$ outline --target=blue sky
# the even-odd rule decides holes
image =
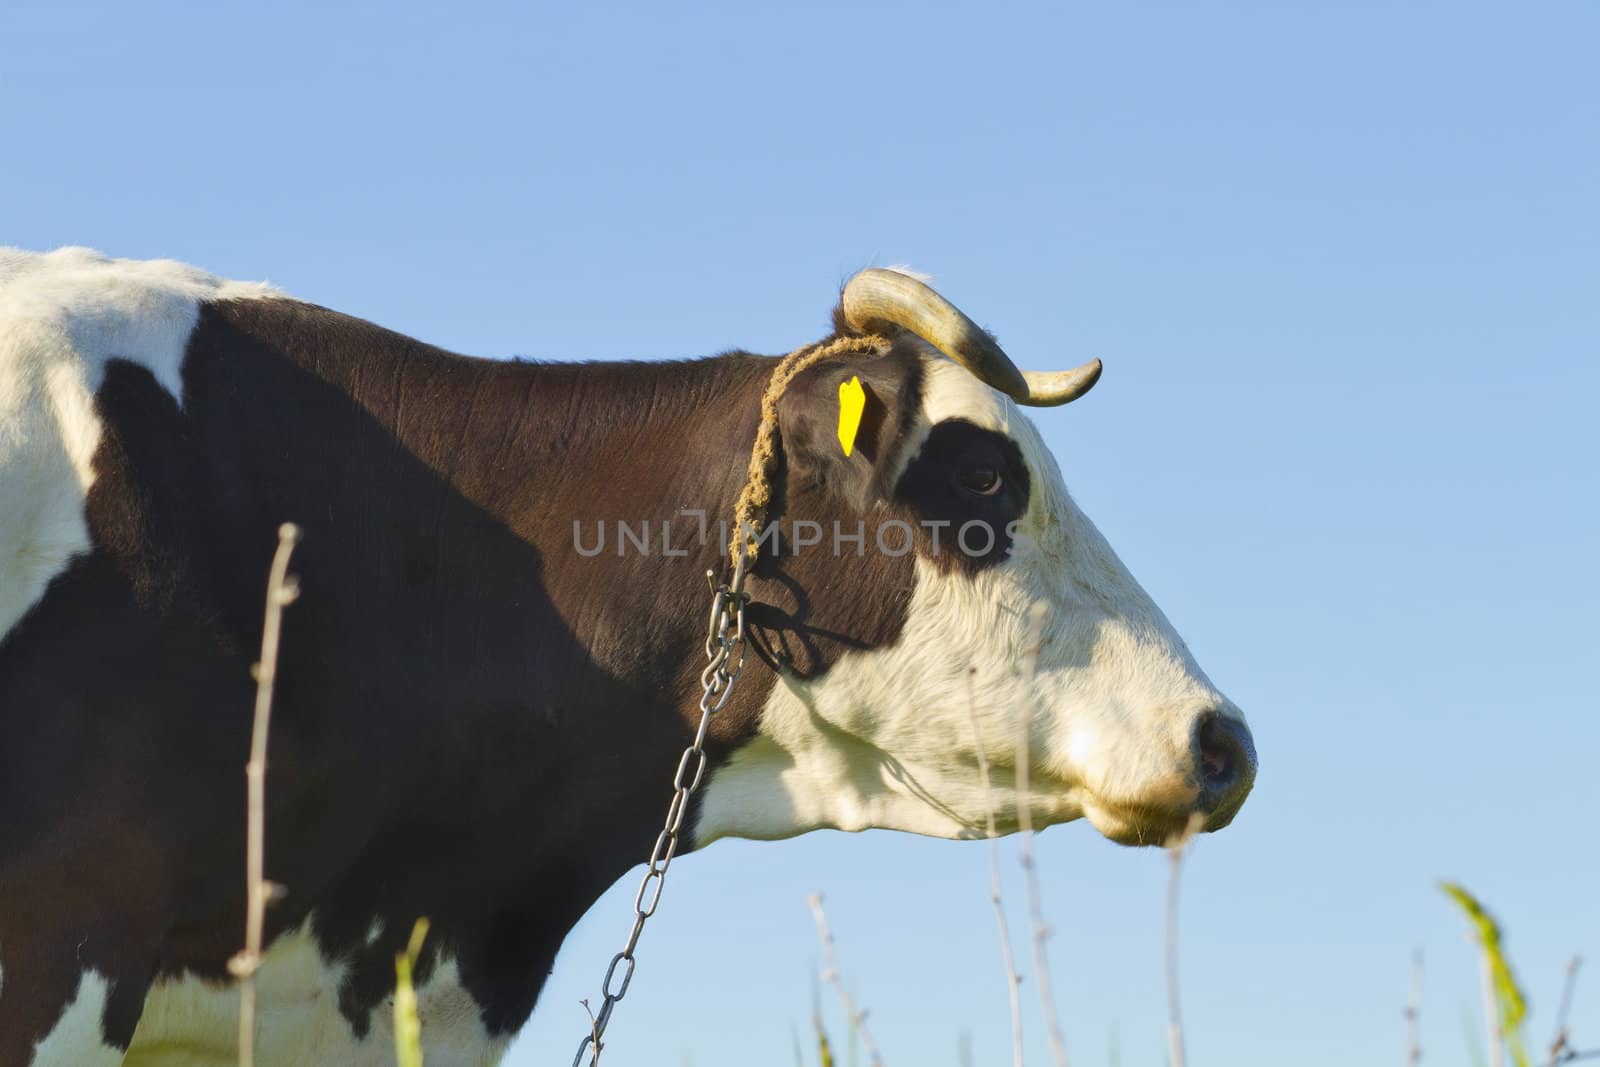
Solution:
[[[1600,10],[1590,3],[740,4],[173,4],[10,0],[0,17],[0,239],[28,247],[86,243],[117,255],[178,257],[238,278],[269,278],[299,295],[473,354],[597,358],[694,356],[737,345],[777,353],[820,335],[841,278],[866,263],[913,263],[1033,366],[1105,359],[1105,380],[1085,402],[1037,416],[1075,494],[1252,722],[1263,761],[1256,792],[1233,828],[1201,841],[1186,874],[1182,963],[1191,1063],[1252,1067],[1402,1062],[1410,953],[1425,949],[1424,1062],[1468,1063],[1462,1018],[1478,1002],[1473,951],[1435,880],[1461,878],[1500,914],[1534,1006],[1533,1037],[1546,1042],[1561,969],[1574,951],[1600,957],[1600,850],[1592,788],[1600,742],[1596,397],[1600,395]],[[817,954],[805,894],[824,889],[844,968],[891,1065],[955,1064],[965,1034],[979,1064],[1006,1063],[1009,1028],[982,845],[825,832],[782,844],[722,843],[677,864],[607,1051],[608,1066],[791,1064],[791,1032],[807,1030]],[[1080,823],[1038,839],[1061,1015],[1077,1065],[1163,1063],[1162,854],[1112,847]],[[571,936],[512,1064],[567,1063],[628,910],[631,885],[605,897]],[[1600,1046],[1600,976],[1587,975],[1574,1012],[1579,1041]],[[1028,981],[1030,1063],[1048,1062]],[[1021,902],[1013,841],[1003,849],[1012,904]]]

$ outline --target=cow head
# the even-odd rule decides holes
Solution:
[[[784,536],[752,582],[754,640],[778,673],[754,733],[713,775],[701,808],[697,840],[721,836],[782,837],[816,828],[891,828],[944,837],[980,836],[991,814],[1001,831],[1018,828],[1018,786],[1034,827],[1085,817],[1118,842],[1160,844],[1196,820],[1211,830],[1230,822],[1253,784],[1257,759],[1242,713],[1206,678],[1173,628],[1067,493],[1060,469],[1020,407],[1065,404],[1093,386],[1100,364],[1054,374],[1020,373],[982,330],[914,278],[899,272],[866,271],[850,281],[837,319],[841,330],[889,334],[897,339],[885,355],[820,364],[796,377],[779,404],[785,468],[780,501]],[[854,379],[862,385],[866,409],[849,455],[839,440],[840,385]],[[980,756],[993,785],[985,791]]]

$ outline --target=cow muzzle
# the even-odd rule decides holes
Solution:
[[[1192,720],[1186,752],[1175,761],[1186,766],[1140,788],[1134,796],[1117,797],[1091,792],[1083,800],[1084,815],[1104,836],[1119,843],[1133,845],[1164,845],[1193,830],[1209,832],[1225,828],[1239,812],[1254,784],[1258,760],[1251,731],[1237,715],[1211,708],[1199,712]]]

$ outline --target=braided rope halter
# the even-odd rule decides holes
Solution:
[[[760,543],[758,532],[768,515],[779,454],[778,405],[788,386],[800,373],[820,363],[847,355],[879,355],[888,350],[889,341],[880,335],[842,337],[796,350],[781,358],[763,391],[760,420],[748,467],[747,478],[734,507],[734,533],[729,546],[730,578],[714,587],[704,649],[708,661],[701,674],[700,719],[692,739],[679,759],[665,821],[647,860],[647,869],[635,893],[633,925],[622,949],[611,958],[602,983],[602,1001],[574,1056],[573,1067],[598,1067],[605,1032],[618,1002],[626,995],[636,964],[636,950],[645,925],[659,904],[667,869],[676,853],[690,798],[700,785],[707,765],[704,747],[712,717],[725,706],[745,661],[745,581],[756,561]],[[707,571],[708,583],[714,582],[714,573]]]

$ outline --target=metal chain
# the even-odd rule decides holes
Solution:
[[[745,661],[745,579],[760,547],[754,532],[765,520],[777,450],[777,401],[795,375],[815,363],[849,353],[882,352],[888,347],[885,338],[846,336],[818,346],[804,346],[781,359],[762,396],[762,418],[752,450],[748,479],[733,509],[737,532],[729,551],[734,567],[729,582],[717,587],[713,571],[705,573],[713,594],[705,644],[707,663],[701,675],[700,719],[692,741],[680,757],[664,827],[656,839],[634,899],[634,920],[623,949],[614,955],[604,975],[600,1010],[591,1013],[591,1028],[579,1044],[572,1067],[598,1067],[604,1034],[618,1002],[625,996],[635,969],[635,952],[645,924],[658,906],[666,872],[676,850],[691,795],[699,787],[708,763],[703,749],[712,717],[725,706]]]
[[[667,870],[676,851],[689,800],[700,784],[708,762],[703,748],[712,717],[725,706],[745,661],[745,596],[743,588],[750,556],[748,550],[740,553],[730,582],[714,588],[705,644],[707,663],[701,674],[703,692],[699,701],[700,719],[692,740],[681,755],[673,781],[674,793],[662,828],[648,857],[647,868],[635,894],[633,925],[622,949],[612,957],[602,983],[603,1000],[598,1011],[592,1014],[591,1028],[579,1044],[572,1067],[598,1067],[604,1034],[616,1006],[626,994],[635,968],[637,947],[645,925],[658,906]],[[715,582],[713,572],[707,571],[708,584]]]

